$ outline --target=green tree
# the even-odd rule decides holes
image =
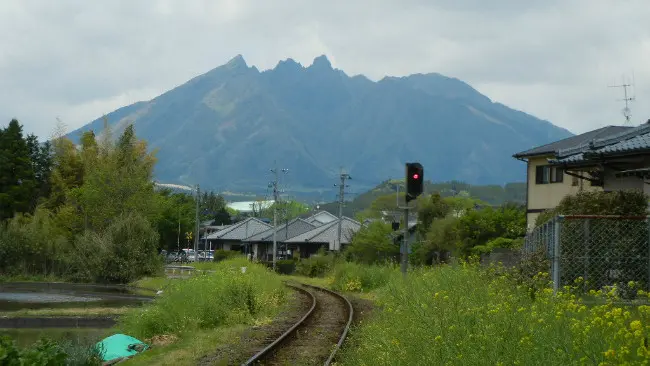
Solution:
[[[457,246],[459,235],[459,219],[452,216],[439,218],[431,222],[430,226],[425,232],[424,239],[414,245],[411,256],[411,260],[418,264],[424,264],[428,265],[441,263],[446,261],[448,253],[454,252]]]
[[[273,208],[277,208],[280,222],[287,222],[292,220],[308,212],[309,212],[309,207],[301,202],[290,200],[286,201],[282,201],[272,205],[269,210],[272,212]]]
[[[0,221],[12,217],[16,213],[23,213],[30,212],[33,206],[31,201],[36,190],[37,184],[31,159],[30,148],[27,141],[23,136],[23,131],[22,127],[17,120],[13,119],[6,128],[1,130],[0,135]]]
[[[388,260],[395,260],[399,254],[399,245],[394,243],[391,235],[393,232],[390,224],[379,221],[375,221],[363,227],[354,235],[350,244],[346,250],[346,255],[352,260],[368,264],[382,262]]]
[[[156,161],[154,153],[149,153],[145,142],[136,138],[133,126],[129,125],[124,131],[116,143],[105,139],[96,147],[92,144],[82,147],[82,160],[84,168],[83,183],[79,188],[74,189],[71,195],[78,204],[80,209],[85,228],[101,231],[110,225],[113,218],[130,213],[138,213],[153,223],[159,214],[153,183],[153,167]]]
[[[420,234],[425,235],[434,220],[446,217],[451,212],[451,208],[447,202],[443,199],[439,193],[435,192],[427,196],[422,196],[418,198],[418,225]]]
[[[520,206],[507,204],[497,208],[489,207],[469,212],[464,216],[460,218],[459,227],[459,236],[458,255],[465,256],[471,254],[473,248],[477,246],[485,245],[491,240],[501,237],[509,239],[516,239],[525,235],[526,228],[525,223],[525,211]]]

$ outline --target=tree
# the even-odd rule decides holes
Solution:
[[[32,165],[32,169],[34,173],[35,187],[30,207],[30,212],[33,212],[38,204],[40,203],[50,195],[50,179],[52,167],[52,150],[51,143],[48,141],[42,144],[38,142],[37,136],[29,134],[26,140],[30,153],[30,158]]]
[[[226,204],[225,199],[221,196],[211,191],[209,192],[204,192],[202,196],[200,206],[200,210],[201,220],[215,219],[215,216],[221,212],[225,208]]]
[[[420,234],[425,235],[434,220],[446,217],[450,212],[451,208],[440,195],[440,194],[436,192],[428,196],[421,196],[418,200],[418,225]]]
[[[425,233],[424,239],[414,245],[411,258],[416,264],[435,264],[445,262],[447,258],[446,254],[452,252],[456,249],[459,235],[459,219],[453,216],[449,216],[444,218],[440,218],[431,222]]]
[[[301,202],[295,201],[289,200],[291,201],[283,201],[273,204],[268,210],[272,212],[273,209],[277,207],[279,220],[281,222],[287,222],[292,220],[296,218],[305,213],[309,212],[309,207]]]
[[[23,213],[30,212],[32,207],[32,200],[36,185],[35,176],[30,154],[30,148],[25,138],[23,138],[22,127],[17,120],[13,119],[9,124],[0,134],[0,221],[12,217],[16,213]]]
[[[399,254],[399,245],[394,243],[391,235],[392,231],[391,225],[380,221],[374,221],[367,226],[363,226],[358,232],[353,235],[352,240],[346,251],[346,255],[350,258],[356,261],[369,264],[381,262],[387,260],[395,260]]]

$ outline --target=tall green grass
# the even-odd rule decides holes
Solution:
[[[527,285],[519,285],[506,274],[497,273],[472,265],[462,265],[417,269],[404,278],[400,275],[391,275],[386,285],[377,291],[379,309],[369,321],[353,331],[352,336],[341,354],[341,362],[346,365],[506,365],[641,364],[650,360],[650,350],[647,345],[650,328],[650,306],[639,306],[637,315],[629,309],[618,307],[611,301],[603,306],[587,307],[574,295],[564,291],[555,296],[550,288],[542,288],[533,294]],[[542,274],[536,279],[546,285],[548,277]]]
[[[274,315],[284,303],[287,293],[280,277],[262,265],[252,263],[244,259],[232,259],[218,263],[213,269],[217,272],[194,276],[187,280],[171,282],[162,295],[150,304],[132,311],[120,318],[118,328],[127,334],[144,339],[157,335],[170,334],[179,334],[190,331],[239,324],[251,324]],[[245,273],[241,272],[241,267],[246,267]]]
[[[387,284],[391,276],[398,274],[399,267],[392,265],[365,265],[349,262],[341,262],[336,264],[330,274],[330,284],[333,289],[341,291],[354,292],[365,292],[379,288]]]

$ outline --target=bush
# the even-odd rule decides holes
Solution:
[[[75,250],[71,255],[74,277],[78,281],[90,281],[100,283],[128,283],[141,277],[156,274],[162,266],[163,260],[157,253],[158,235],[147,219],[138,215],[130,214],[119,217],[101,234],[88,231],[81,236],[77,238]]]
[[[292,260],[281,260],[276,262],[276,271],[281,274],[289,275],[294,273],[296,269],[296,261]]]
[[[59,275],[65,272],[67,268],[65,261],[65,252],[69,250],[70,245],[63,232],[57,228],[52,215],[48,210],[38,208],[33,215],[17,215],[12,219],[0,224],[0,272],[9,275]]]
[[[536,227],[541,225],[558,215],[609,215],[632,216],[646,216],[648,205],[648,195],[638,190],[622,190],[609,192],[599,191],[583,191],[573,195],[566,195],[554,209],[545,211],[538,216],[535,222]]]
[[[309,277],[323,277],[327,273],[333,269],[336,258],[333,254],[324,254],[324,251],[322,251],[317,254],[305,259],[300,260],[296,267],[296,272],[301,275]]]
[[[215,250],[214,255],[214,261],[217,262],[234,258],[241,255],[241,253],[237,251],[225,250]]]
[[[347,262],[336,264],[332,272],[332,288],[342,291],[357,292],[362,292],[372,290],[380,287],[386,284],[392,275],[399,274],[398,266],[394,265],[364,265]]]
[[[43,338],[30,347],[21,350],[17,348],[14,341],[10,337],[4,336],[0,338],[0,364],[8,366],[33,365],[53,366],[68,365],[81,365],[86,366],[101,365],[101,359],[93,347],[70,347],[70,343],[63,346],[56,343],[48,339]]]
[[[383,309],[353,334],[339,357],[342,365],[433,365],[454,364],[477,365],[513,365],[640,364],[650,358],[650,349],[645,342],[650,334],[650,307],[641,305],[636,313],[613,304],[615,299],[604,305],[588,307],[570,293],[570,289],[555,296],[548,286],[548,274],[537,275],[539,281],[547,284],[532,300],[526,287],[514,285],[508,274],[495,273],[490,269],[482,269],[478,266],[465,264],[456,266],[445,265],[414,270],[407,278],[392,276],[386,286],[378,291],[377,298]]]
[[[244,324],[251,324],[256,320],[273,316],[284,302],[287,293],[280,277],[262,265],[252,263],[245,259],[239,258],[220,262],[215,269],[216,273],[198,275],[184,281],[172,282],[162,295],[152,303],[131,311],[120,318],[119,327],[123,332],[143,339],[165,334],[177,334],[227,325]],[[246,272],[242,273],[241,267],[247,267]]]

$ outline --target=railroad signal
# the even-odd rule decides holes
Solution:
[[[421,164],[416,162],[417,163],[406,163],[406,201],[407,203],[415,199],[423,193],[423,168]]]

